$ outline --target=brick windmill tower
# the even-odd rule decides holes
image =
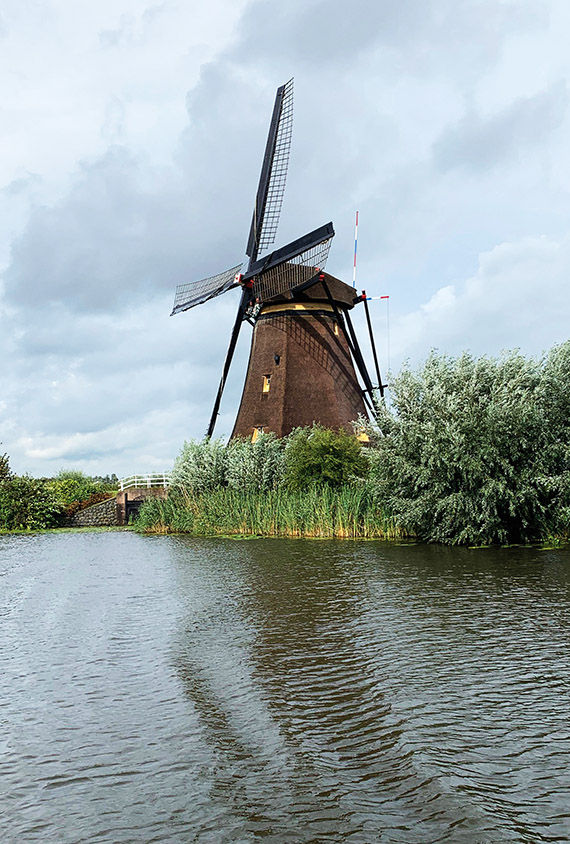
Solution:
[[[381,379],[365,293],[357,296],[354,288],[323,271],[335,230],[330,222],[279,249],[268,253],[275,239],[285,188],[293,123],[293,79],[277,90],[246,250],[248,261],[214,276],[177,287],[172,314],[187,310],[236,287],[241,287],[241,297],[207,433],[212,437],[223,392],[240,330],[245,321],[253,326],[251,349],[242,397],[232,435],[256,439],[259,433],[271,431],[282,437],[296,427],[318,422],[327,427],[351,429],[351,423],[368,410],[373,413],[373,396],[376,390],[383,396],[384,386]],[[349,312],[358,303],[364,303],[378,384],[375,388],[368,373]],[[356,375],[355,364],[363,383],[362,387]]]

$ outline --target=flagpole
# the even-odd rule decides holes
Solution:
[[[355,217],[355,234],[354,251],[353,274],[353,288],[356,288],[356,280],[357,258],[357,252],[358,230],[358,219],[359,213],[357,209]]]

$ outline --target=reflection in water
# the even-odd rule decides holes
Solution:
[[[0,720],[5,727],[0,772],[5,791],[0,818],[1,841],[252,841],[263,836],[271,841],[449,842],[566,841],[570,839],[569,698],[570,553],[517,549],[486,551],[394,546],[377,542],[198,540],[118,534],[71,534],[0,538]]]
[[[520,807],[502,793],[511,768],[501,755],[487,751],[481,729],[494,730],[494,712],[482,713],[478,704],[480,672],[491,655],[497,703],[503,696],[501,654],[510,649],[504,629],[524,592],[534,605],[549,591],[547,580],[504,568],[504,559],[455,550],[393,547],[374,544],[299,542],[250,542],[241,544],[230,571],[216,561],[213,567],[188,568],[184,553],[179,568],[183,593],[210,592],[205,614],[190,606],[176,649],[176,663],[186,691],[207,730],[206,740],[219,762],[212,774],[212,794],[228,808],[239,832],[256,836],[269,828],[284,841],[300,823],[307,840],[333,837],[375,840],[383,833],[391,840],[494,840],[536,840],[537,828],[522,799]],[[529,551],[511,551],[511,566],[529,562]],[[485,617],[497,611],[506,623],[485,629]],[[552,825],[566,830],[567,818],[563,811]],[[511,667],[521,685],[520,666]],[[497,792],[489,808],[488,792]]]

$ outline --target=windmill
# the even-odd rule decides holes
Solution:
[[[172,315],[192,308],[235,288],[241,288],[241,296],[207,432],[208,437],[212,436],[228,374],[242,325],[246,321],[254,327],[244,389],[232,436],[248,436],[255,440],[260,431],[273,431],[282,437],[295,427],[312,424],[315,420],[328,427],[350,427],[352,421],[369,410],[374,413],[373,396],[377,389],[382,396],[384,387],[380,376],[365,293],[356,297],[354,288],[323,272],[335,230],[330,222],[274,251],[268,252],[275,239],[285,190],[293,123],[293,79],[277,89],[246,249],[247,261],[211,277],[177,287]],[[366,368],[349,312],[359,302],[364,302],[378,381],[374,388]],[[364,387],[359,384],[353,364],[359,369]]]

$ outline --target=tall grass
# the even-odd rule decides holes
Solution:
[[[154,498],[148,499],[141,508],[137,522],[138,530],[150,533],[185,533],[202,536],[237,535],[340,538],[402,538],[404,534],[387,514],[375,505],[371,496],[363,484],[336,488],[312,486],[303,492],[293,492],[280,488],[264,492],[254,491],[239,491],[230,488],[220,487],[206,494],[191,495],[183,491],[175,491],[165,500]]]

